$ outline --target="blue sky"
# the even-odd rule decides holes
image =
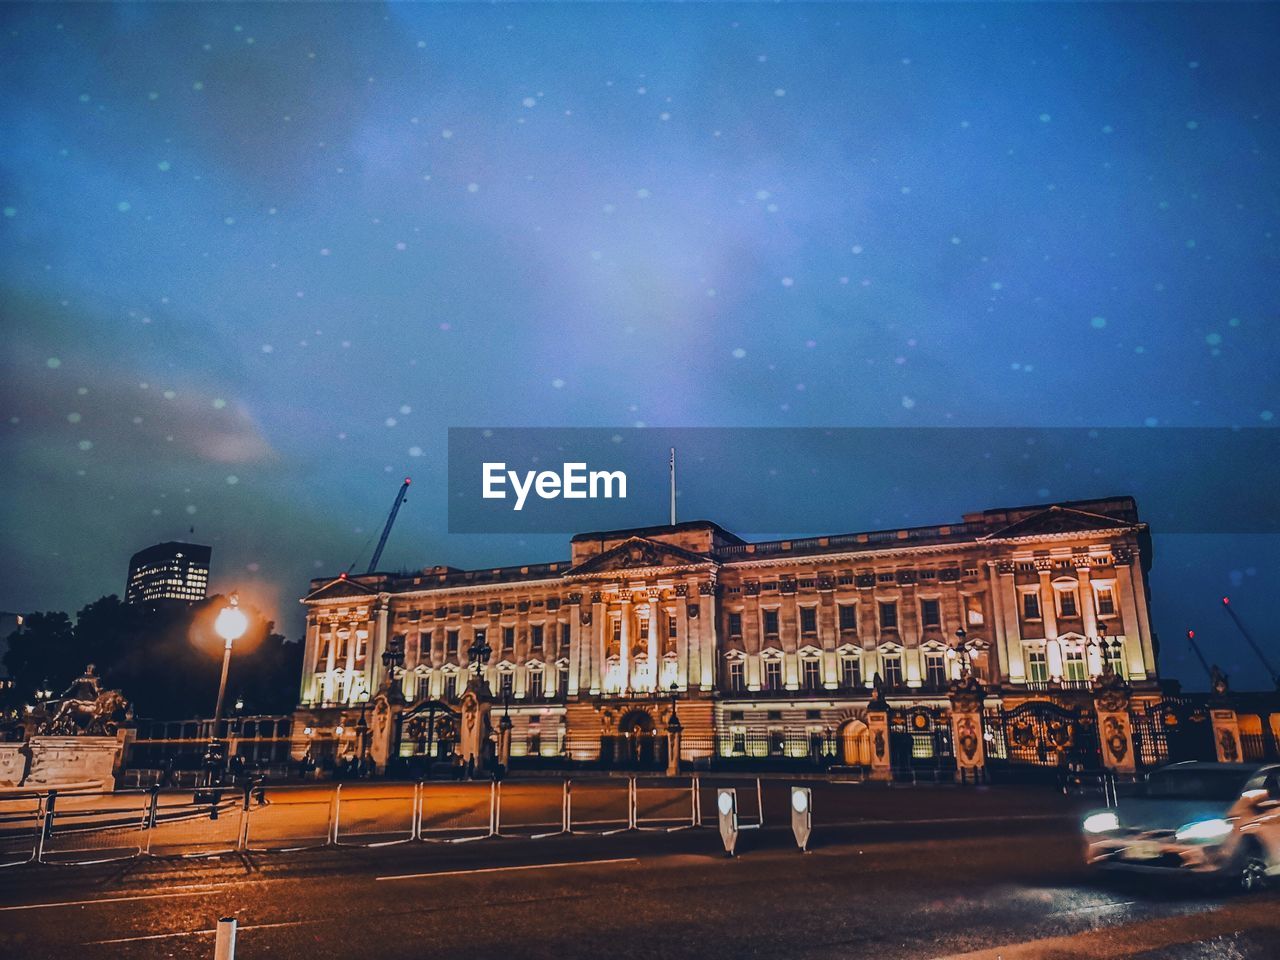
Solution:
[[[214,546],[215,586],[241,586],[292,626],[307,578],[345,568],[379,528],[403,474],[416,480],[383,566],[488,564],[561,558],[564,539],[447,535],[444,442],[448,426],[1268,426],[1276,409],[1280,276],[1278,8],[1264,4],[902,4],[7,5],[0,10],[0,185],[3,307],[4,609],[73,607],[122,586],[128,554],[151,541],[188,535]],[[1178,537],[1158,537],[1152,600],[1171,674],[1196,679],[1178,638],[1194,624],[1240,677],[1252,664],[1213,604],[1227,590],[1262,624],[1276,619],[1269,582],[1280,569],[1275,538]],[[692,510],[733,526],[735,492],[687,490]],[[859,529],[880,511],[853,492],[844,529]]]

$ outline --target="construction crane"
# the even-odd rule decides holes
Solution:
[[[1212,682],[1212,672],[1210,667],[1206,660],[1200,647],[1196,642],[1194,630],[1188,629],[1186,632],[1186,636],[1190,645],[1206,674]]]
[[[1280,674],[1268,659],[1265,654],[1249,633],[1232,607],[1228,596],[1223,596],[1222,605],[1244,638],[1270,675],[1272,681],[1276,688],[1280,690]]]
[[[406,477],[400,487],[366,571],[366,575],[375,573],[392,528],[411,482],[410,478]],[[351,567],[343,574],[343,578],[349,575]],[[355,565],[354,559],[350,567]]]

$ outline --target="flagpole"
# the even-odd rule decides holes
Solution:
[[[669,469],[670,479],[670,523],[673,527],[676,523],[676,452],[674,447],[670,447]]]

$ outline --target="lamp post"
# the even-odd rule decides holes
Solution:
[[[219,732],[233,643],[244,635],[249,625],[248,616],[239,608],[237,594],[232,594],[226,607],[219,611],[214,623],[214,632],[224,640],[224,651],[220,682],[212,723],[211,735],[205,758],[211,784],[221,781],[223,761],[223,745]]]
[[[948,657],[953,663],[953,667],[950,672],[952,680],[962,680],[971,670],[971,660],[969,652],[965,645],[968,632],[961,626],[955,631],[956,643],[948,649]]]

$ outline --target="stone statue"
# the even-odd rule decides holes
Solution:
[[[114,735],[116,728],[115,715],[126,707],[127,701],[119,690],[102,690],[100,678],[96,674],[94,664],[88,664],[83,674],[73,682],[56,702],[58,706],[40,732],[47,735]]]
[[[1226,694],[1229,688],[1228,677],[1217,664],[1213,664],[1210,671],[1210,679],[1212,691],[1216,696],[1222,696]]]

